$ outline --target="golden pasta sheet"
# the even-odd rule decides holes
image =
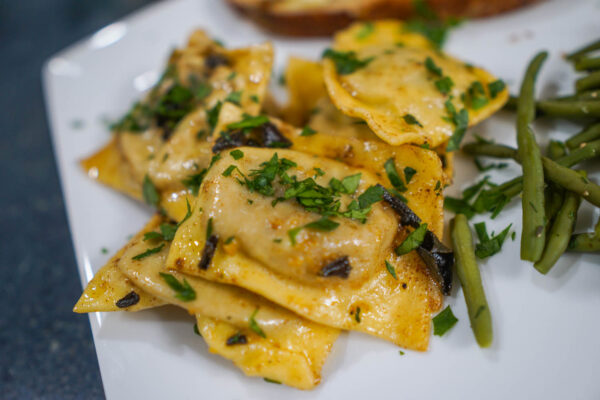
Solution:
[[[237,287],[212,282],[165,269],[165,262],[171,243],[158,239],[143,240],[151,232],[161,233],[160,225],[167,222],[157,215],[125,247],[118,263],[120,270],[138,287],[165,302],[179,306],[196,315],[198,320],[198,329],[207,342],[211,350],[231,360],[248,375],[266,377],[302,389],[310,389],[319,383],[321,369],[339,331],[305,319],[259,296]],[[192,216],[200,212],[194,209]]]
[[[122,273],[118,265],[122,260],[124,249],[122,249],[110,259],[108,263],[99,270],[89,282],[80,298],[72,311],[79,313],[99,312],[122,311],[136,311],[156,307],[166,303],[156,297],[149,294],[134,285],[133,282]]]
[[[432,148],[447,142],[453,133],[457,124],[456,115],[464,119],[463,108],[468,114],[468,126],[474,125],[499,110],[508,98],[508,91],[490,84],[497,81],[496,77],[484,70],[467,64],[444,53],[433,49],[428,45],[420,45],[412,33],[402,40],[403,26],[401,22],[383,21],[373,23],[373,34],[361,40],[358,34],[362,24],[356,24],[335,35],[333,53],[323,59],[324,77],[329,96],[338,109],[347,115],[364,120],[381,139],[393,145],[409,143],[422,145],[426,143]],[[397,32],[392,40],[385,34],[380,34],[380,30]]]
[[[289,101],[282,118],[287,122],[297,126],[307,126],[314,130],[332,135],[355,138],[371,142],[382,142],[363,120],[347,116],[337,109],[329,98],[324,85],[322,67],[320,63],[293,57],[289,61],[286,71],[286,79]],[[447,142],[445,142],[433,149],[440,156],[444,173],[444,185],[452,183],[453,169],[453,152],[446,152]],[[416,39],[423,39],[421,35],[415,35]],[[394,28],[394,34],[400,31]]]
[[[297,164],[286,172],[300,181],[310,176],[323,187],[333,178],[343,181],[345,177],[361,173],[360,182],[354,193],[340,199],[340,210],[346,210],[350,202],[374,184],[390,185],[383,166],[390,158],[399,172],[409,166],[416,171],[403,194],[412,208],[438,237],[443,229],[441,183],[443,176],[439,159],[434,152],[412,146],[393,147],[380,142],[371,142],[319,133],[306,137],[298,130],[275,120],[271,120],[288,139],[292,140],[294,150],[238,148],[245,155],[237,160],[227,154],[214,164],[204,180],[195,207],[204,211],[195,213],[178,230],[167,261],[168,268],[217,281],[244,287],[315,321],[339,328],[363,331],[386,339],[405,347],[422,350],[427,349],[431,315],[441,307],[442,296],[421,258],[414,252],[398,257],[392,251],[406,237],[406,231],[398,228],[397,218],[386,204],[374,203],[365,223],[343,217],[332,218],[339,226],[330,232],[307,228],[299,229],[292,240],[290,231],[321,219],[320,215],[306,210],[293,199],[272,203],[282,194],[278,188],[270,197],[250,190],[239,182],[277,155],[277,160],[287,159]],[[319,276],[325,266],[345,257],[349,262],[351,271],[346,278]],[[207,269],[201,268],[209,223],[218,240],[217,249]],[[224,126],[236,120],[235,109],[223,107],[220,125]],[[385,260],[393,266],[397,280],[387,271]]]
[[[203,31],[197,30],[191,36],[186,46],[173,52],[163,76],[144,99],[134,105],[131,109],[114,127],[118,134],[119,148],[130,165],[134,176],[140,183],[146,175],[160,188],[167,187],[175,183],[180,188],[181,174],[191,174],[202,162],[203,151],[195,149],[211,132],[211,122],[218,114],[219,103],[228,101],[239,105],[250,114],[258,113],[268,84],[273,56],[272,44],[268,43],[232,50],[225,49],[215,42]]]

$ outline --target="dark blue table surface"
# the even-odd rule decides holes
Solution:
[[[51,144],[41,86],[41,68],[44,60],[60,49],[146,4],[153,0],[113,0],[93,1],[71,0],[0,0],[0,183],[0,312],[0,399],[92,399],[105,397],[87,316],[73,314],[71,310],[81,291]]]

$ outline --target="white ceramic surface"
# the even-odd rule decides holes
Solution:
[[[461,291],[447,299],[460,321],[445,337],[432,337],[430,348],[426,353],[407,352],[401,357],[396,346],[359,333],[343,334],[326,364],[321,385],[315,391],[305,392],[246,377],[228,362],[208,352],[205,343],[192,332],[193,319],[184,312],[169,308],[138,313],[92,314],[90,319],[107,398],[114,399],[162,398],[245,399],[350,399],[367,398],[390,399],[600,399],[600,347],[598,343],[600,296],[600,268],[598,256],[565,255],[547,277],[539,275],[531,266],[519,260],[518,241],[507,241],[501,253],[480,264],[493,318],[495,339],[491,349],[479,349],[472,336]],[[114,253],[151,216],[151,210],[88,179],[76,163],[110,139],[104,120],[115,120],[155,81],[171,48],[182,44],[194,27],[204,28],[231,47],[272,40],[276,49],[276,76],[282,69],[289,54],[317,58],[327,44],[327,40],[296,40],[270,37],[230,11],[220,0],[163,1],[107,27],[50,58],[43,71],[47,104],[53,139],[82,285],[86,283],[110,256],[100,252],[104,246]],[[600,1],[554,0],[497,18],[467,23],[453,33],[445,50],[471,62],[483,66],[506,80],[514,93],[527,62],[539,49],[550,49],[551,55],[540,76],[538,88],[542,95],[568,92],[574,78],[570,68],[560,57],[562,53],[600,36]],[[500,113],[471,131],[513,145],[515,141],[513,115]],[[540,120],[536,127],[540,143],[575,131],[577,126]],[[454,194],[472,182],[478,174],[471,162],[458,157],[455,185],[447,191]],[[519,202],[515,202],[487,227],[498,231],[510,223],[520,232]],[[599,212],[585,204],[580,213],[579,229],[589,229]],[[515,175],[519,168],[515,166],[490,173],[496,183]]]

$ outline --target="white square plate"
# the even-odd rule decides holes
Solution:
[[[461,291],[447,299],[460,321],[445,337],[432,337],[430,348],[426,353],[408,352],[401,357],[396,346],[356,332],[342,335],[326,365],[321,386],[307,393],[244,376],[229,362],[208,353],[205,343],[192,332],[193,318],[173,307],[137,313],[98,313],[89,315],[106,394],[110,399],[166,398],[243,399],[247,398],[326,399],[374,398],[385,399],[506,399],[510,398],[579,399],[600,398],[600,348],[598,344],[600,297],[600,270],[598,255],[565,255],[547,276],[541,276],[528,264],[520,261],[518,241],[506,243],[501,253],[480,264],[493,318],[495,340],[492,349],[479,349],[472,335]],[[112,253],[125,244],[128,236],[138,230],[151,215],[151,210],[86,178],[77,161],[95,151],[110,138],[103,119],[116,119],[155,81],[172,47],[183,44],[193,28],[201,27],[233,48],[272,39],[276,49],[276,77],[283,70],[287,57],[292,54],[317,59],[329,40],[298,40],[270,37],[236,15],[220,1],[191,0],[162,2],[115,23],[48,59],[43,74],[53,139],[82,285],[86,284],[109,257],[100,250],[105,247]],[[452,34],[446,50],[472,63],[482,65],[506,80],[514,93],[527,63],[536,51],[547,48],[552,53],[540,76],[538,85],[541,96],[569,92],[573,81],[572,68],[561,59],[561,54],[600,37],[600,2],[555,0],[499,17],[466,23]],[[501,112],[472,131],[514,146],[514,115]],[[564,138],[578,127],[551,121],[535,123],[540,143],[552,138]],[[520,233],[520,204],[516,200],[495,221],[488,221],[488,229],[498,231],[510,223]],[[456,192],[473,182],[477,174],[472,162],[458,157],[455,184],[448,192]],[[599,212],[586,204],[579,214],[579,229],[590,229]],[[519,167],[490,173],[496,183],[518,174]]]

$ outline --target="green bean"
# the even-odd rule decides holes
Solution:
[[[511,159],[518,160],[518,151],[515,149],[508,146],[490,143],[480,143],[474,142],[463,145],[462,149],[465,153],[473,155],[495,157],[493,158]]]
[[[566,56],[566,59],[571,60],[576,60],[581,57],[592,51],[600,49],[600,39],[599,39],[571,53]]]
[[[599,100],[600,101],[600,89],[595,89],[593,90],[588,90],[579,92],[572,95],[556,97],[545,100],[537,101],[536,104],[536,115],[542,115],[545,113],[540,108],[540,103],[544,103],[541,107],[546,107],[551,110],[554,110],[554,102],[560,102],[571,103],[575,101],[585,101],[583,102]],[[511,95],[505,104],[503,109],[510,111],[517,111],[518,98]],[[566,112],[564,107],[558,110],[562,112]],[[572,110],[566,110],[571,113],[572,113]],[[581,116],[577,117],[581,119]]]
[[[551,140],[548,147],[548,157],[553,160],[557,160],[565,156],[566,154],[566,146],[562,142],[554,140]]]
[[[462,150],[466,153],[473,156],[486,156],[500,158],[509,158],[514,160],[520,162],[517,150],[508,146],[502,145],[483,143],[469,143],[463,146]],[[556,160],[557,163],[566,167],[571,167],[581,162],[600,156],[600,139],[598,140],[590,141],[584,146],[580,146],[572,151],[568,154]]]
[[[576,193],[595,206],[600,207],[600,187],[585,177],[581,176],[578,172],[563,166],[543,156],[542,160],[544,171],[549,179],[568,190]]]
[[[596,90],[590,90],[584,91],[567,96],[563,96],[549,99],[555,101],[562,101],[585,100],[600,100],[600,90],[594,89]]]
[[[600,123],[596,123],[586,127],[582,131],[575,135],[565,142],[570,149],[574,149],[581,146],[582,144],[593,140],[600,139]]]
[[[521,87],[517,111],[517,134],[518,152],[523,171],[522,214],[521,259],[536,262],[541,256],[544,248],[545,238],[544,228],[545,224],[544,195],[544,173],[541,154],[530,124],[535,117],[535,109],[534,96],[535,80],[542,64],[548,56],[548,52],[541,52],[534,57],[527,69]]]
[[[576,234],[572,236],[569,244],[568,251],[579,252],[596,252],[600,251],[600,217],[595,227],[595,231],[591,233]]]
[[[575,68],[577,71],[581,71],[590,70],[600,69],[600,57],[580,57],[575,63]]]
[[[560,208],[549,232],[548,239],[542,257],[533,265],[540,273],[545,274],[552,268],[567,248],[569,244],[576,220],[576,216],[580,202],[580,198],[576,193],[568,192],[564,195],[564,200]]]
[[[600,117],[600,101],[592,100],[577,100],[573,101],[557,100],[545,100],[537,102],[537,108],[546,115],[554,117],[573,118],[571,119],[589,118]]]
[[[600,71],[594,72],[586,76],[579,79],[575,82],[576,91],[579,92],[585,91],[591,89],[595,89],[600,87]]]
[[[472,236],[467,219],[463,214],[458,214],[451,220],[451,235],[455,258],[455,268],[463,289],[464,296],[467,307],[472,330],[477,341],[480,347],[485,348],[491,345],[493,338],[492,324],[491,315],[482,284],[480,273],[475,256],[472,241]]]
[[[557,162],[561,165],[569,167],[573,166],[579,163],[596,157],[600,155],[600,139],[588,142],[584,145],[579,145],[577,149],[572,150],[569,154],[564,156],[560,158]]]

